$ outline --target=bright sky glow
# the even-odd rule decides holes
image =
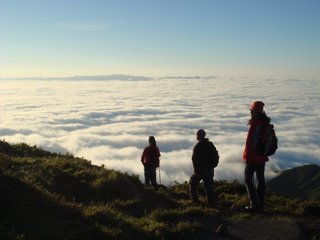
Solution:
[[[297,78],[320,78],[320,1],[316,0],[273,0],[267,1],[245,0],[202,0],[198,1],[180,0],[163,0],[159,1],[141,0],[137,1],[127,0],[53,0],[0,0],[0,77],[55,76],[90,75],[119,73],[137,75],[155,76],[178,75],[222,75]]]

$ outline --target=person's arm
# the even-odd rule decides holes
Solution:
[[[160,163],[160,159],[159,159],[161,155],[160,152],[159,148],[157,146],[157,153],[156,164],[156,168],[159,167]]]
[[[196,161],[196,151],[194,146],[192,156],[191,158],[193,163]]]
[[[245,149],[243,158],[245,159],[243,160],[249,160],[254,157],[254,155],[256,152],[259,139],[259,134],[261,126],[257,124],[252,123],[249,128],[248,134],[247,137]]]
[[[159,148],[157,146],[157,154],[159,158],[161,156]]]
[[[146,149],[145,148],[141,157],[141,161],[143,165],[144,163],[144,161],[146,153]]]
[[[193,148],[192,161],[194,169],[194,172],[197,173],[198,171],[198,166],[199,168],[198,163],[198,149],[197,145]]]

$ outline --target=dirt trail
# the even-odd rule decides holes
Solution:
[[[263,220],[258,220],[229,221],[224,223],[223,232],[219,233],[214,233],[210,236],[207,235],[204,239],[217,240],[305,240],[307,239],[305,235],[301,230],[298,225],[296,221],[291,219],[275,220]],[[218,229],[215,225],[215,231]]]

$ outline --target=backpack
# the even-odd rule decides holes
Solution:
[[[211,154],[210,153],[211,157],[211,161],[212,165],[213,168],[217,167],[217,166],[219,162],[219,157],[218,152],[213,144],[214,143],[209,142],[211,143],[211,150],[210,148],[211,152],[210,150]]]
[[[274,128],[274,125],[267,123],[262,129],[262,134],[261,132],[260,137],[258,143],[258,149],[257,147],[258,153],[259,153],[264,156],[269,156],[273,155],[276,151],[278,147],[278,139],[276,136]]]

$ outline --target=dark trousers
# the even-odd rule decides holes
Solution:
[[[189,184],[190,196],[193,201],[198,202],[197,186],[198,186],[201,180],[203,180],[206,194],[207,198],[209,204],[214,204],[214,200],[213,183],[213,170],[211,169],[207,170],[204,170],[193,174],[190,179],[189,182]]]
[[[145,183],[147,185],[151,185],[155,188],[159,187],[158,186],[156,179],[156,169],[155,167],[145,166],[144,165],[144,169]]]
[[[264,204],[265,192],[265,176],[264,178],[265,163],[246,163],[244,175],[245,175],[245,182],[248,196],[250,200],[252,205],[256,206],[259,204],[263,205]],[[256,173],[257,183],[257,189],[255,188],[254,181],[254,173]]]

